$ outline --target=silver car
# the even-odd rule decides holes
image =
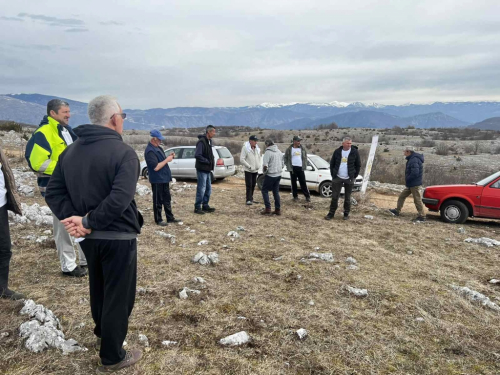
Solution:
[[[165,154],[168,156],[173,151],[176,157],[170,162],[168,164],[172,174],[172,177],[177,178],[196,179],[197,175],[195,165],[195,146],[177,146],[165,150]],[[213,146],[212,149],[215,163],[215,167],[211,174],[212,181],[218,179],[223,179],[226,177],[234,175],[236,171],[234,163],[234,159],[229,149],[223,146]],[[146,162],[144,160],[141,164],[141,173],[143,177],[148,178],[148,171]]]

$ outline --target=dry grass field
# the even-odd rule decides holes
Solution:
[[[173,194],[175,215],[183,220],[183,225],[168,226],[164,231],[176,235],[176,244],[155,233],[160,228],[152,224],[151,196],[136,197],[146,223],[139,239],[138,286],[146,291],[138,293],[127,336],[128,346],[139,346],[138,334],[145,334],[149,340],[143,360],[122,374],[430,374],[500,374],[500,314],[468,301],[451,289],[450,285],[467,286],[484,294],[497,304],[500,300],[500,287],[487,283],[490,278],[500,278],[499,249],[464,243],[466,237],[499,238],[500,222],[470,220],[464,226],[466,233],[457,233],[458,227],[442,223],[436,214],[430,214],[427,222],[415,225],[411,221],[415,214],[412,201],[408,200],[401,218],[394,218],[384,210],[395,205],[396,196],[370,195],[353,208],[352,220],[345,222],[339,217],[329,222],[323,220],[330,202],[313,194],[311,206],[292,201],[288,190],[281,190],[283,217],[262,217],[259,212],[263,205],[245,206],[243,181],[234,177],[214,183],[211,203],[218,211],[200,217],[192,213],[195,189]],[[64,356],[54,349],[35,354],[28,352],[18,335],[18,326],[27,319],[19,314],[23,303],[0,300],[0,333],[9,332],[9,337],[0,337],[0,373],[12,375],[41,374],[89,374],[95,372],[98,356],[94,348],[87,279],[62,278],[53,241],[42,245],[20,238],[30,234],[40,235],[47,228],[13,224],[11,228],[13,247],[11,284],[17,290],[54,311],[61,321],[65,335],[88,347],[88,351]],[[243,330],[251,334],[251,343],[241,347],[225,348],[218,344],[218,339]],[[199,250],[219,252],[220,263],[213,267],[190,263],[191,259]],[[323,252],[334,252],[334,263],[300,261],[317,247]],[[184,286],[201,290],[201,294],[182,301],[177,294]],[[367,288],[367,298],[357,298],[347,293],[346,286]],[[226,234],[240,225],[244,227],[241,237],[233,242]],[[359,270],[346,270],[348,256],[357,258]],[[301,342],[294,333],[304,327],[310,335]],[[203,288],[191,280],[197,275],[208,281]],[[41,197],[23,198],[23,202],[44,204]],[[162,340],[178,341],[179,345],[167,348],[161,345]],[[197,242],[206,239],[209,245],[197,246]],[[258,189],[255,197],[262,202]],[[374,215],[373,221],[363,215]]]

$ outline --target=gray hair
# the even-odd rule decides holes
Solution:
[[[412,146],[405,146],[404,151],[409,151],[414,152],[414,147]]]
[[[348,141],[352,141],[352,138],[348,137],[344,137],[343,140],[343,142]]]
[[[53,110],[57,115],[61,107],[69,107],[69,104],[66,102],[60,99],[51,99],[47,104],[47,115],[50,116],[50,112]]]
[[[103,95],[92,99],[88,105],[88,115],[92,124],[105,126],[109,122],[114,113],[119,113],[120,107],[117,101],[114,97],[107,95]]]
[[[267,139],[265,142],[266,147],[268,147],[274,145],[274,141],[271,139]]]
[[[215,126],[211,125],[208,125],[206,128],[206,133],[210,132],[212,129],[216,129]]]

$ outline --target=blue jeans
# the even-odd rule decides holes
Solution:
[[[211,172],[197,171],[197,187],[195,205],[195,209],[200,209],[202,205],[204,207],[209,207],[209,201],[211,193]]]
[[[280,184],[281,176],[275,177],[271,177],[266,175],[263,183],[262,190],[262,194],[264,202],[266,209],[271,209],[271,205],[269,197],[269,191],[272,191],[275,203],[275,209],[280,211],[280,201],[279,188]]]

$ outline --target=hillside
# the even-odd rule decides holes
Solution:
[[[500,117],[493,117],[469,126],[469,127],[482,130],[493,130],[500,131]]]

